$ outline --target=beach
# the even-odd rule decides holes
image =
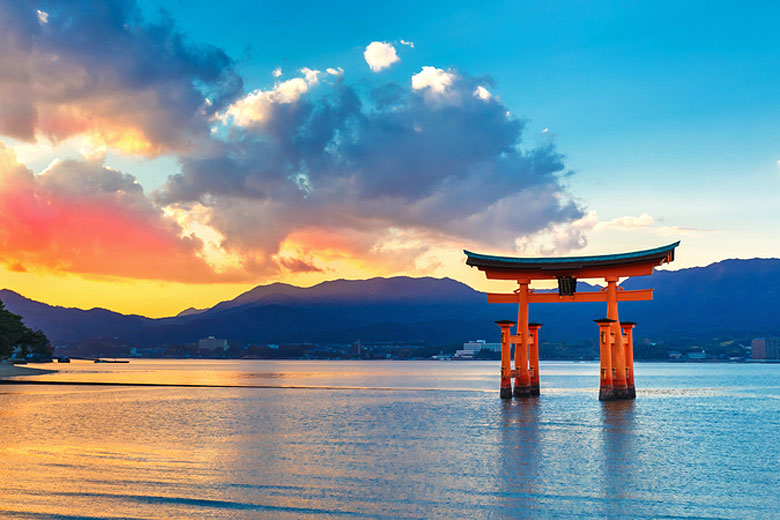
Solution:
[[[21,376],[39,375],[56,372],[56,370],[50,370],[27,367],[28,366],[20,366],[5,362],[0,362],[0,379]]]

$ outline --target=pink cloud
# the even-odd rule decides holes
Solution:
[[[15,271],[36,269],[83,274],[196,282],[216,281],[218,277],[197,254],[201,247],[200,241],[193,237],[181,237],[179,227],[148,202],[133,178],[97,164],[69,161],[51,167],[45,175],[36,176],[13,158],[13,152],[0,147],[0,260]]]

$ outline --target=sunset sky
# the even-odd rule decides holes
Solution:
[[[654,247],[682,240],[673,268],[705,265],[725,258],[780,257],[780,66],[780,4],[721,2],[424,2],[289,2],[278,5],[253,2],[35,2],[0,0],[0,286],[51,304],[161,316],[226,300],[256,285],[281,281],[305,286],[331,279],[398,275],[452,277],[480,289],[497,288],[464,264],[463,248],[489,253],[532,256],[598,254]]]

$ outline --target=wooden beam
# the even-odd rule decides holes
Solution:
[[[578,269],[554,270],[517,270],[496,268],[480,267],[478,268],[485,273],[488,279],[516,280],[520,278],[531,280],[556,279],[559,276],[572,276],[580,280],[604,278],[611,276],[624,277],[652,275],[655,267],[655,263],[648,263],[644,264],[638,263],[639,264],[609,267],[586,267]]]
[[[607,302],[607,292],[597,291],[599,292],[580,292],[570,296],[559,296],[556,292],[546,293],[533,293],[529,294],[529,303],[546,303],[569,302]],[[618,301],[644,301],[653,299],[653,289],[646,289],[644,290],[628,290],[618,291]],[[488,293],[488,303],[518,303],[518,295],[513,293]]]

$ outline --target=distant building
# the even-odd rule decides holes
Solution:
[[[776,337],[770,337],[766,339],[766,359],[780,359],[780,338]]]
[[[198,344],[199,350],[210,350],[208,351],[224,350],[228,348],[228,344],[226,339],[219,339],[212,336],[207,337],[209,338],[199,339]]]
[[[467,349],[461,349],[455,351],[454,358],[457,359],[472,359],[478,354],[479,350]]]
[[[751,341],[751,351],[752,359],[780,359],[780,338],[776,337],[769,337],[765,338],[756,338]]]
[[[707,355],[706,351],[703,350],[699,352],[691,352],[687,353],[687,359],[692,360],[703,360],[708,358],[708,353]]]
[[[481,350],[487,350],[495,352],[501,352],[501,343],[488,343],[484,340],[474,340],[463,343],[463,350],[473,350],[477,352]]]
[[[752,359],[766,359],[766,338],[754,338],[751,343],[751,355]]]

